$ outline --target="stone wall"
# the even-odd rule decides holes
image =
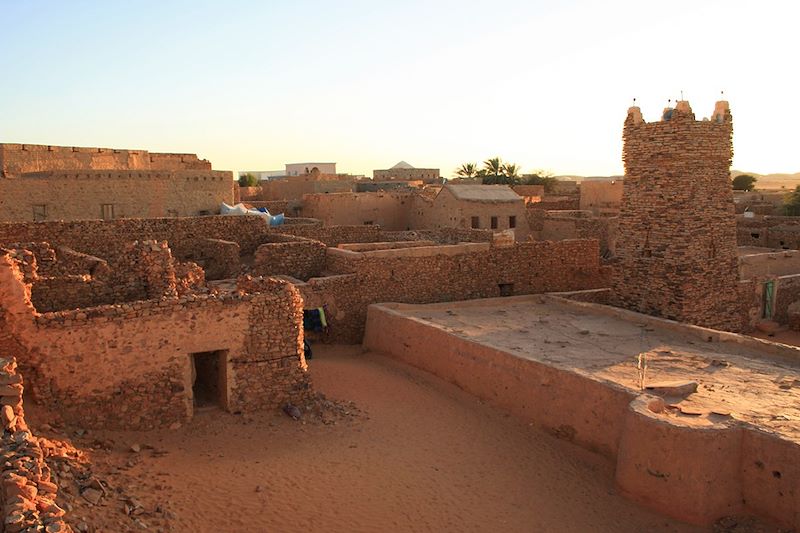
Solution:
[[[759,216],[752,218],[746,218],[740,215],[737,219],[737,239],[739,246],[755,246],[782,249],[800,249],[800,217],[776,216]]]
[[[218,213],[222,202],[233,203],[233,180],[230,172],[204,170],[144,171],[84,171],[55,171],[0,177],[0,221],[76,220],[97,219],[179,217]]]
[[[2,424],[2,436],[0,446],[4,464],[2,468],[3,481],[0,485],[0,503],[2,510],[3,531],[10,533],[24,531],[71,532],[63,518],[66,512],[55,503],[58,488],[51,477],[51,472],[44,459],[45,455],[39,444],[39,440],[31,434],[24,418],[22,377],[17,371],[16,359],[12,358],[0,358],[0,395],[2,402],[0,417]]]
[[[534,240],[598,239],[600,243],[600,252],[603,257],[614,257],[617,235],[617,217],[593,217],[591,211],[566,211],[528,210],[528,219]]]
[[[580,197],[577,195],[558,196],[554,195],[544,195],[539,202],[530,202],[525,205],[528,210],[580,210]]]
[[[2,348],[15,347],[22,363],[36,370],[35,395],[51,407],[56,407],[66,421],[79,422],[84,427],[144,429],[181,423],[193,414],[193,361],[196,354],[216,353],[224,361],[219,371],[224,383],[217,402],[223,408],[234,411],[279,407],[285,401],[302,402],[311,392],[302,347],[302,302],[298,292],[290,284],[276,280],[261,280],[257,293],[240,292],[222,296],[212,294],[171,297],[41,314],[30,304],[29,287],[25,284],[17,261],[6,254],[0,257],[0,323],[3,327]]]
[[[598,242],[593,239],[554,242],[528,242],[502,248],[486,246],[477,252],[466,246],[401,249],[359,253],[342,250],[329,250],[326,270],[341,275],[311,279],[300,288],[302,295],[313,304],[306,307],[327,306],[326,316],[330,325],[329,341],[354,343],[361,342],[368,304],[382,302],[421,303],[440,302],[523,294],[578,290],[608,287],[610,283],[610,271],[600,265]]]
[[[229,279],[238,276],[240,269],[240,245],[236,242],[219,239],[206,238],[194,240],[194,246],[189,250],[183,249],[179,259],[196,263],[204,269],[206,279],[211,280]]]
[[[252,274],[258,276],[286,275],[303,280],[320,275],[325,265],[326,245],[319,241],[296,236],[275,234],[269,237],[270,241],[258,247],[255,253],[252,268]]]
[[[626,170],[616,252],[618,258],[614,280],[614,302],[623,307],[645,313],[708,327],[736,331],[743,327],[739,311],[737,242],[732,190],[729,171],[732,154],[732,119],[726,102],[718,102],[711,121],[697,121],[687,102],[679,102],[676,109],[667,111],[662,121],[645,124],[637,107],[629,109],[623,132],[624,143],[623,156]]]
[[[41,145],[0,143],[0,174],[20,174],[32,172],[86,170],[211,170],[211,164],[206,160],[201,160],[194,154],[150,153],[144,150],[113,149],[107,148],[53,146]]]

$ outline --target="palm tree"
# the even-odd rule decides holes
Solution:
[[[502,170],[503,174],[508,178],[510,182],[515,182],[519,180],[519,173],[520,169],[519,165],[510,163],[503,164]]]
[[[485,160],[483,164],[487,176],[493,176],[496,180],[501,174],[503,170],[503,164],[501,158],[496,157]]]
[[[456,175],[463,178],[472,178],[476,176],[478,172],[477,165],[474,163],[463,163],[456,171]]]

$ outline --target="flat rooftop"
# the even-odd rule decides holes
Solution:
[[[800,349],[743,336],[694,328],[604,306],[567,301],[561,298],[536,295],[426,305],[382,304],[394,312],[443,330],[454,336],[493,347],[519,357],[540,362],[596,379],[616,383],[632,391],[639,391],[637,366],[638,354],[647,353],[647,383],[692,380],[698,383],[697,391],[685,398],[670,398],[664,416],[674,417],[683,425],[711,426],[731,419],[744,421],[800,444]],[[716,342],[704,340],[703,331],[710,331]]]

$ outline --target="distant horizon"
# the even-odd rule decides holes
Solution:
[[[375,2],[366,6],[349,0],[329,4],[310,0],[287,3],[238,0],[197,2],[143,0],[134,6],[84,0],[70,3],[34,0],[6,5],[0,44],[5,52],[0,93],[0,140],[17,143],[145,149],[153,152],[193,152],[224,170],[281,169],[286,162],[307,160],[336,161],[340,172],[367,175],[403,160],[418,168],[439,168],[443,176],[452,177],[458,165],[498,156],[521,166],[523,174],[542,169],[557,175],[596,176],[622,175],[622,123],[635,97],[647,121],[658,120],[664,107],[680,98],[688,99],[698,119],[710,115],[717,99],[729,100],[734,120],[734,167],[761,174],[791,173],[800,166],[793,125],[800,123],[800,109],[792,105],[800,77],[793,65],[794,26],[800,7],[786,0],[758,5],[742,1],[646,3],[620,0],[599,4],[581,0],[551,4],[502,0],[491,3],[410,0],[402,4]]]

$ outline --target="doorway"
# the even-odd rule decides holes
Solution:
[[[200,352],[190,354],[192,370],[192,389],[195,408],[214,407],[227,408],[227,366],[228,350],[218,350],[216,351]]]
[[[770,321],[773,317],[774,312],[775,290],[775,281],[766,281],[763,286],[763,301],[762,318]]]

